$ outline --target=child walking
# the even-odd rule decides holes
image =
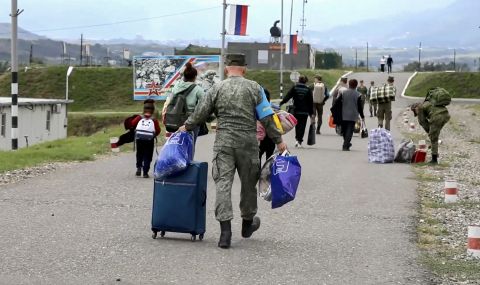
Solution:
[[[135,131],[136,155],[136,176],[141,176],[143,170],[143,178],[149,178],[149,172],[155,146],[155,139],[161,132],[159,121],[153,116],[155,109],[154,100],[150,99],[144,100],[144,107],[143,114],[138,116],[132,121],[132,125],[136,126]]]

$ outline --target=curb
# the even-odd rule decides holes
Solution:
[[[415,72],[408,80],[402,92],[401,97],[408,100],[422,100],[422,97],[417,97],[407,96],[405,95],[406,91],[414,77],[419,73],[417,72]],[[452,102],[459,103],[480,103],[480,99],[476,99],[458,98],[452,98]]]
[[[333,88],[331,88],[329,94],[330,92],[330,96],[331,96],[331,92],[336,89],[340,82],[341,78],[346,77],[348,77],[351,73],[352,75],[353,71],[348,71],[348,72],[342,75],[337,81]]]

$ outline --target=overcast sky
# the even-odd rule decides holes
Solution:
[[[94,39],[133,38],[138,35],[150,40],[167,40],[182,39],[186,40],[203,39],[216,39],[220,33],[222,16],[221,11],[221,0],[84,0],[80,1],[76,0],[19,0],[18,7],[25,10],[19,18],[19,25],[23,28],[39,34],[58,39],[77,39],[82,32],[87,38]],[[414,9],[421,11],[449,5],[456,0],[308,0],[305,9],[305,16],[307,20],[307,30],[322,30],[348,23],[352,23],[366,19],[377,19],[408,12]],[[246,4],[250,6],[247,32],[251,37],[258,38],[268,36],[270,28],[275,20],[280,19],[280,7],[281,0],[233,0],[228,3]],[[155,19],[104,26],[52,31],[55,29],[141,19],[151,17],[161,17]],[[293,0],[294,4],[293,22],[293,31],[300,29],[299,25],[302,11],[302,0]],[[10,0],[0,0],[0,22],[10,22]],[[285,29],[288,33],[291,0],[284,0]]]

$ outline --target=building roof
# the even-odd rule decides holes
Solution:
[[[66,104],[73,103],[73,100],[53,99],[48,99],[28,98],[18,98],[18,105],[35,105],[56,104]],[[0,97],[0,106],[11,106],[11,97]]]

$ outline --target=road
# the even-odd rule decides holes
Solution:
[[[166,239],[151,239],[150,222],[153,180],[134,177],[134,154],[128,153],[92,162],[76,164],[49,174],[0,188],[0,284],[428,284],[428,274],[417,264],[418,252],[415,244],[416,184],[408,164],[374,165],[367,162],[367,140],[354,137],[352,152],[341,152],[342,140],[324,125],[322,135],[317,137],[317,146],[293,149],[293,133],[286,136],[293,154],[297,155],[302,165],[302,179],[296,200],[280,209],[271,210],[267,202],[259,200],[259,215],[262,219],[262,228],[249,240],[240,238],[240,211],[235,207],[232,248],[226,251],[216,247],[220,229],[214,218],[214,184],[210,176],[207,215],[207,231],[204,241],[192,243],[188,235],[167,233]],[[197,160],[211,161],[213,135],[201,138],[197,147]],[[384,74],[354,74],[350,76],[367,81],[384,79]],[[233,197],[235,206],[239,201],[239,183],[236,179]],[[407,80],[409,74],[397,74],[398,86]],[[367,118],[367,125],[372,129],[376,124],[372,118]],[[401,100],[395,104],[398,110],[406,104]],[[398,132],[394,130],[393,135],[399,140]]]

